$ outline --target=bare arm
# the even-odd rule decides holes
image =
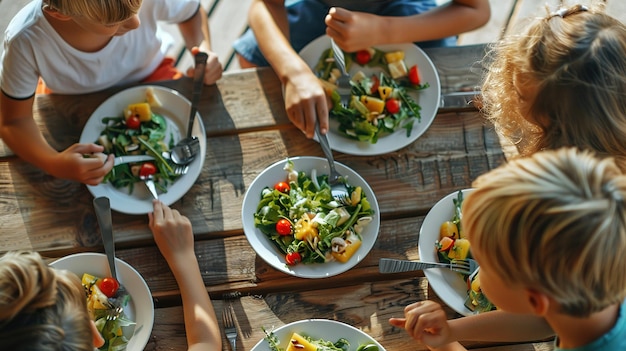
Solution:
[[[446,314],[439,304],[431,301],[420,301],[406,307],[404,311],[405,318],[391,318],[389,322],[394,326],[404,328],[411,337],[432,349],[443,350],[452,350],[463,349],[454,341],[481,341],[504,342],[532,341],[547,338],[555,334],[544,319],[534,315],[517,314],[501,311],[494,311],[451,320],[447,320]]]
[[[249,12],[249,22],[257,40],[260,49],[271,66],[274,70],[285,87],[285,105],[289,119],[310,138],[313,138],[315,122],[319,117],[321,130],[324,134],[328,127],[328,103],[326,97],[319,81],[308,66],[291,47],[288,36],[289,28],[285,6],[283,0],[253,0]]]
[[[75,144],[60,153],[52,148],[44,138],[35,121],[32,113],[34,97],[24,100],[16,100],[11,98],[0,92],[0,136],[10,149],[23,159],[56,177],[78,181],[90,185],[98,185],[113,166],[113,157],[109,156],[106,162],[97,157],[85,159],[84,154],[100,153],[105,150],[102,146],[94,144]]]
[[[451,2],[424,13],[416,15],[403,17],[387,17],[359,12],[354,12],[339,8],[332,8],[326,18],[327,34],[334,38],[345,51],[355,51],[376,45],[424,41],[439,39],[455,35],[478,28],[486,23],[490,17],[490,8],[488,0],[453,0]]]
[[[208,17],[206,12],[201,6],[194,16],[178,25],[187,47],[193,55],[199,51],[205,52],[209,55],[206,67],[204,80],[207,85],[213,84],[222,77],[223,68],[216,53],[211,51],[210,32],[208,21]],[[186,73],[191,76],[193,75],[193,70]]]
[[[200,272],[199,265],[194,250],[194,240],[190,221],[176,210],[172,210],[156,199],[154,203],[154,212],[149,214],[149,225],[154,235],[155,242],[166,260],[179,286],[181,294],[187,339],[189,350],[222,350],[221,336],[215,313]]]

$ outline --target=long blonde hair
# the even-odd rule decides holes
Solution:
[[[94,351],[92,331],[87,310],[85,290],[77,276],[66,271],[57,271],[46,265],[39,254],[31,252],[8,252],[0,258],[0,338],[3,349],[10,350],[37,351]]]
[[[44,0],[44,6],[47,6],[67,16],[77,16],[84,17],[100,24],[110,24],[124,21],[137,14],[143,1],[141,0]]]
[[[552,13],[544,18],[534,19],[522,34],[508,36],[495,46],[488,57],[492,60],[484,80],[482,90],[484,111],[499,133],[517,145],[522,157],[543,149],[553,149],[565,146],[574,146],[617,157],[621,163],[626,156],[626,59],[626,26],[618,20],[603,13],[603,2],[589,8],[578,5]],[[528,102],[528,117],[521,110],[522,100],[517,96],[513,82],[516,75],[522,76],[537,89],[536,99]]]
[[[626,250],[626,176],[611,158],[598,159],[589,151],[579,151],[573,148],[537,152],[530,157],[516,159],[478,178],[475,183],[477,189],[468,195],[463,203],[462,225],[472,245],[482,253],[481,264],[488,265],[497,276],[509,284],[516,284],[543,292],[558,302],[562,313],[580,317],[602,310],[610,305],[621,303],[626,297],[626,263],[624,256]]]

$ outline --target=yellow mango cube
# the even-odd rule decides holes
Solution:
[[[381,99],[364,95],[361,95],[360,100],[361,104],[362,102],[370,112],[375,112],[379,114],[383,112],[385,106],[385,102]]]
[[[125,115],[126,121],[132,116],[138,117],[141,122],[146,122],[152,120],[152,113],[151,108],[149,103],[145,102],[141,103],[129,104],[125,111]]]
[[[288,345],[285,351],[317,351],[317,347],[309,342],[303,337],[297,333],[294,332],[291,337]]]
[[[382,100],[387,100],[391,95],[393,91],[393,88],[386,86],[379,86],[378,89],[379,94]]]
[[[396,51],[392,52],[389,52],[384,55],[385,59],[386,60],[388,64],[395,62],[404,60],[405,54],[403,51]]]
[[[448,256],[450,259],[454,259],[459,260],[466,259],[469,253],[470,246],[470,242],[466,239],[461,238],[456,240],[455,240],[454,244],[451,250],[449,251]]]

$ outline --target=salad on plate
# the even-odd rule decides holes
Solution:
[[[131,299],[130,295],[122,288],[117,280],[111,277],[97,277],[90,274],[84,273],[82,277],[81,281],[86,293],[87,302],[87,306],[90,318],[95,322],[96,327],[101,334],[106,343],[99,350],[116,351],[121,351],[126,350],[127,345],[134,332],[135,322],[131,320],[126,316],[125,311]]]
[[[327,340],[313,338],[303,333],[293,332],[290,337],[286,348],[280,348],[281,341],[273,332],[269,332],[263,328],[265,335],[265,339],[268,343],[271,351],[346,351],[350,350],[350,342],[344,338],[340,338],[335,342]],[[356,351],[379,351],[379,348],[376,344],[370,343],[360,344],[356,349]]]
[[[129,104],[119,115],[102,118],[102,122],[105,126],[96,142],[104,147],[105,154],[113,154],[117,157],[131,155],[150,155],[156,159],[149,161],[118,164],[105,176],[103,183],[109,183],[116,188],[127,188],[130,195],[133,191],[134,184],[140,181],[140,176],[153,175],[155,185],[160,192],[167,193],[167,187],[179,177],[174,171],[174,163],[167,156],[169,151],[174,146],[175,140],[173,133],[168,130],[168,124],[166,118],[162,115],[154,112],[153,108],[162,106],[151,88],[146,88],[146,101]]]
[[[441,224],[439,232],[439,237],[435,242],[435,248],[440,262],[449,263],[453,260],[462,260],[471,257],[470,242],[464,234],[461,224],[462,213],[463,191],[458,191],[456,198],[452,199],[454,206],[454,216]],[[460,278],[467,282],[467,297],[464,305],[472,312],[486,312],[496,308],[481,291],[480,287],[479,268],[475,272],[468,276],[460,275]]]
[[[331,194],[331,189],[328,183],[328,175],[318,175],[314,168],[310,174],[296,170],[292,161],[288,160],[284,166],[285,176],[277,180],[273,188],[265,187],[261,193],[261,198],[254,215],[255,227],[265,234],[284,256],[284,260],[287,265],[322,263],[332,261],[347,262],[362,244],[362,232],[372,220],[374,212],[365,194],[359,186],[355,187],[346,182],[345,186],[350,196],[350,201],[343,203],[336,201]]]
[[[353,53],[344,53],[346,61],[346,70],[350,71],[352,65],[357,65],[363,67],[379,67],[381,72],[367,75],[360,69],[351,78],[352,91],[349,106],[342,106],[335,83],[341,73],[335,62],[334,54],[331,49],[324,50],[313,70],[322,83],[327,93],[333,102],[333,107],[330,112],[330,116],[339,122],[338,131],[346,137],[375,144],[381,136],[392,133],[400,129],[406,129],[406,136],[410,138],[414,122],[420,123],[421,119],[421,107],[414,99],[412,95],[430,86],[428,82],[421,82],[418,64],[406,65],[404,51],[400,50],[386,52],[375,48],[371,48]]]

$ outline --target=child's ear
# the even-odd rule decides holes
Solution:
[[[533,289],[525,289],[528,304],[531,306],[533,313],[539,316],[545,316],[549,310],[551,302],[550,298],[546,295]]]
[[[71,16],[65,15],[59,12],[59,11],[48,5],[44,5],[42,9],[46,14],[58,20],[65,21],[71,20]]]

